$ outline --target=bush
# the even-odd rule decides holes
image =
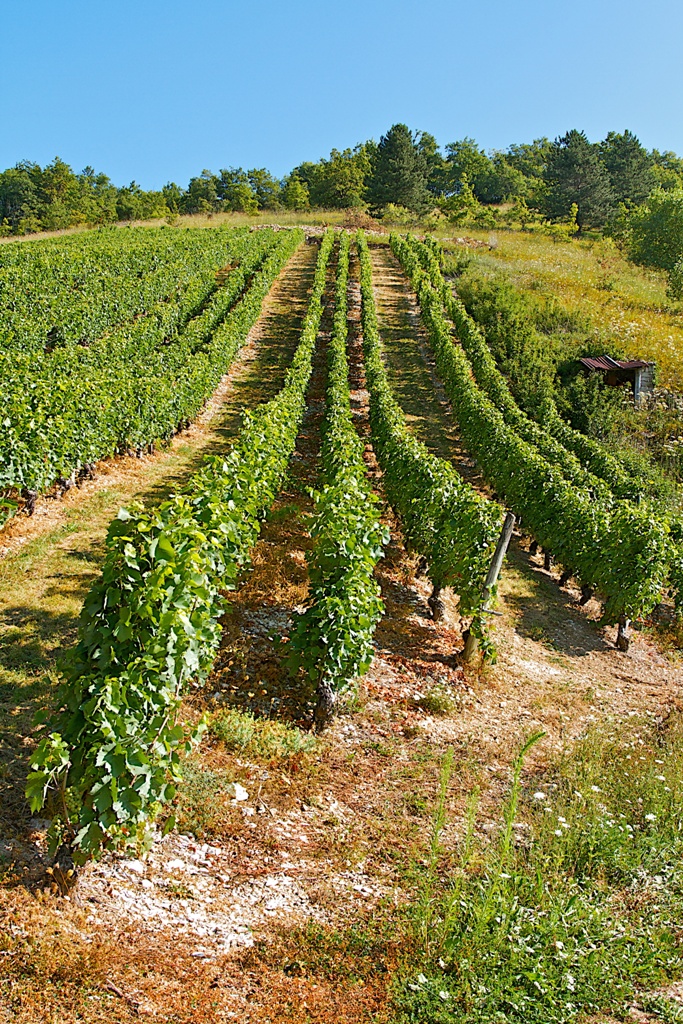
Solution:
[[[383,225],[398,227],[407,227],[417,225],[420,218],[415,212],[410,210],[405,207],[391,203],[389,203],[381,210],[381,220]]]

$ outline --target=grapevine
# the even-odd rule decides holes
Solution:
[[[606,497],[567,479],[539,448],[525,440],[507,424],[502,413],[476,383],[464,349],[454,343],[444,309],[443,293],[434,289],[426,273],[414,273],[424,325],[465,443],[478,461],[486,478],[506,499],[515,512],[522,517],[537,541],[586,586],[599,589],[606,597],[604,622],[616,622],[648,613],[660,599],[675,555],[669,524],[649,505],[615,501],[610,494]]]
[[[203,723],[192,729],[177,720],[183,692],[206,679],[220,642],[219,620],[228,605],[224,592],[234,588],[259,534],[260,523],[284,479],[305,405],[305,396],[322,309],[321,300],[332,239],[329,233],[321,244],[312,293],[300,340],[279,395],[245,416],[244,428],[228,455],[209,457],[184,490],[150,512],[138,506],[120,512],[109,529],[102,575],[91,588],[81,614],[78,644],[61,660],[60,708],[33,756],[26,793],[35,812],[49,802],[54,811],[51,839],[53,850],[61,841],[69,844],[77,861],[149,840],[151,826],[164,804],[172,800],[181,774],[180,757],[202,733]],[[251,321],[242,320],[242,340]]]
[[[372,658],[372,638],[383,608],[373,570],[389,538],[387,529],[382,526],[376,500],[368,483],[363,455],[364,446],[354,426],[351,413],[346,349],[349,236],[344,231],[340,239],[334,320],[329,352],[325,418],[323,426],[322,461],[325,485],[315,496],[315,514],[311,532],[316,544],[308,559],[310,586],[309,607],[296,619],[291,638],[291,665],[296,670],[302,666],[318,690],[316,720],[322,725],[332,712],[337,694],[367,669]]]
[[[0,492],[42,492],[59,479],[67,479],[78,473],[82,466],[119,453],[142,448],[169,437],[195,417],[228,368],[249,326],[253,323],[271,283],[302,239],[301,231],[289,231],[239,247],[244,259],[222,288],[216,288],[214,267],[208,294],[206,276],[202,274],[179,302],[162,303],[147,316],[115,332],[87,350],[69,346],[39,357],[5,352],[6,372],[3,381],[3,431],[0,437]],[[195,317],[189,311],[200,306]]]
[[[391,391],[381,355],[381,342],[373,294],[371,262],[365,237],[359,232],[358,240],[361,268],[362,315],[366,374],[370,397],[370,418],[374,448],[383,473],[383,483],[388,499],[398,515],[408,544],[425,558],[436,598],[443,587],[450,586],[458,594],[462,615],[473,615],[475,629],[482,629],[482,590],[493,548],[500,529],[502,513],[498,505],[482,497],[460,477],[450,462],[430,454],[424,445],[407,430],[403,414]]]

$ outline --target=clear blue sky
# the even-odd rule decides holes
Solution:
[[[265,166],[281,176],[298,163],[380,135],[398,120],[433,133],[442,144],[470,135],[486,148],[500,148],[546,134],[552,138],[576,126],[597,141],[610,130],[632,129],[648,148],[673,149],[683,156],[683,4],[678,0],[467,0],[426,0],[422,4],[385,0],[318,0],[162,2],[158,0],[37,0],[2,4],[0,169],[26,158],[44,164],[58,154],[78,171],[90,163],[121,185],[135,178],[144,188],[156,188],[173,179],[182,185],[204,168]]]

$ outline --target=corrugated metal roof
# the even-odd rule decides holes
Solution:
[[[580,358],[580,362],[589,370],[609,371],[610,370],[624,370],[645,368],[652,364],[641,360],[619,361],[605,355],[597,358],[585,357]]]

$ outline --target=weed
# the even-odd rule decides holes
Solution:
[[[257,719],[251,713],[230,709],[214,715],[209,724],[209,733],[222,742],[228,750],[244,753],[266,760],[285,758],[301,753],[309,753],[315,750],[318,742],[315,738],[294,727],[281,722],[265,719]]]
[[[167,884],[167,892],[171,898],[180,899],[196,899],[196,894],[187,885],[181,882],[172,881]]]
[[[370,699],[367,691],[357,685],[352,685],[347,691],[340,696],[339,704],[336,710],[337,715],[352,715],[361,713]]]
[[[427,689],[423,695],[416,699],[415,704],[418,709],[424,711],[433,716],[447,716],[454,713],[458,707],[458,701],[448,686],[437,684]]]
[[[176,823],[179,831],[190,833],[201,839],[213,838],[228,832],[232,817],[230,781],[226,775],[203,768],[197,762],[187,762],[184,767],[182,783],[179,787],[175,812]]]
[[[640,998],[639,1002],[641,1006],[645,1011],[656,1014],[656,1018],[664,1022],[664,1024],[683,1024],[683,1007],[679,1004],[658,994],[651,994]]]
[[[395,747],[391,744],[387,744],[379,740],[367,740],[369,741],[364,741],[362,745],[364,750],[377,753],[380,757],[391,758],[395,753]]]
[[[440,890],[437,868],[449,765],[444,764],[441,792],[435,813],[430,859],[421,896],[414,908],[413,925],[421,958],[411,951],[411,963],[402,976],[396,999],[398,1021],[439,1023],[564,1024],[586,1014],[626,1012],[638,989],[653,990],[683,966],[677,925],[683,902],[683,800],[675,784],[683,767],[683,725],[678,718],[664,730],[639,719],[630,726],[592,731],[544,780],[527,787],[520,782],[524,753],[539,737],[532,737],[518,756],[499,838],[487,848],[473,839],[476,795],[470,803],[469,822],[455,877],[446,891]],[[532,842],[516,843],[515,834],[519,816],[531,825]]]
[[[410,814],[421,817],[427,816],[428,811],[428,805],[426,799],[422,796],[416,793],[409,793],[404,799],[404,804],[406,809]]]

